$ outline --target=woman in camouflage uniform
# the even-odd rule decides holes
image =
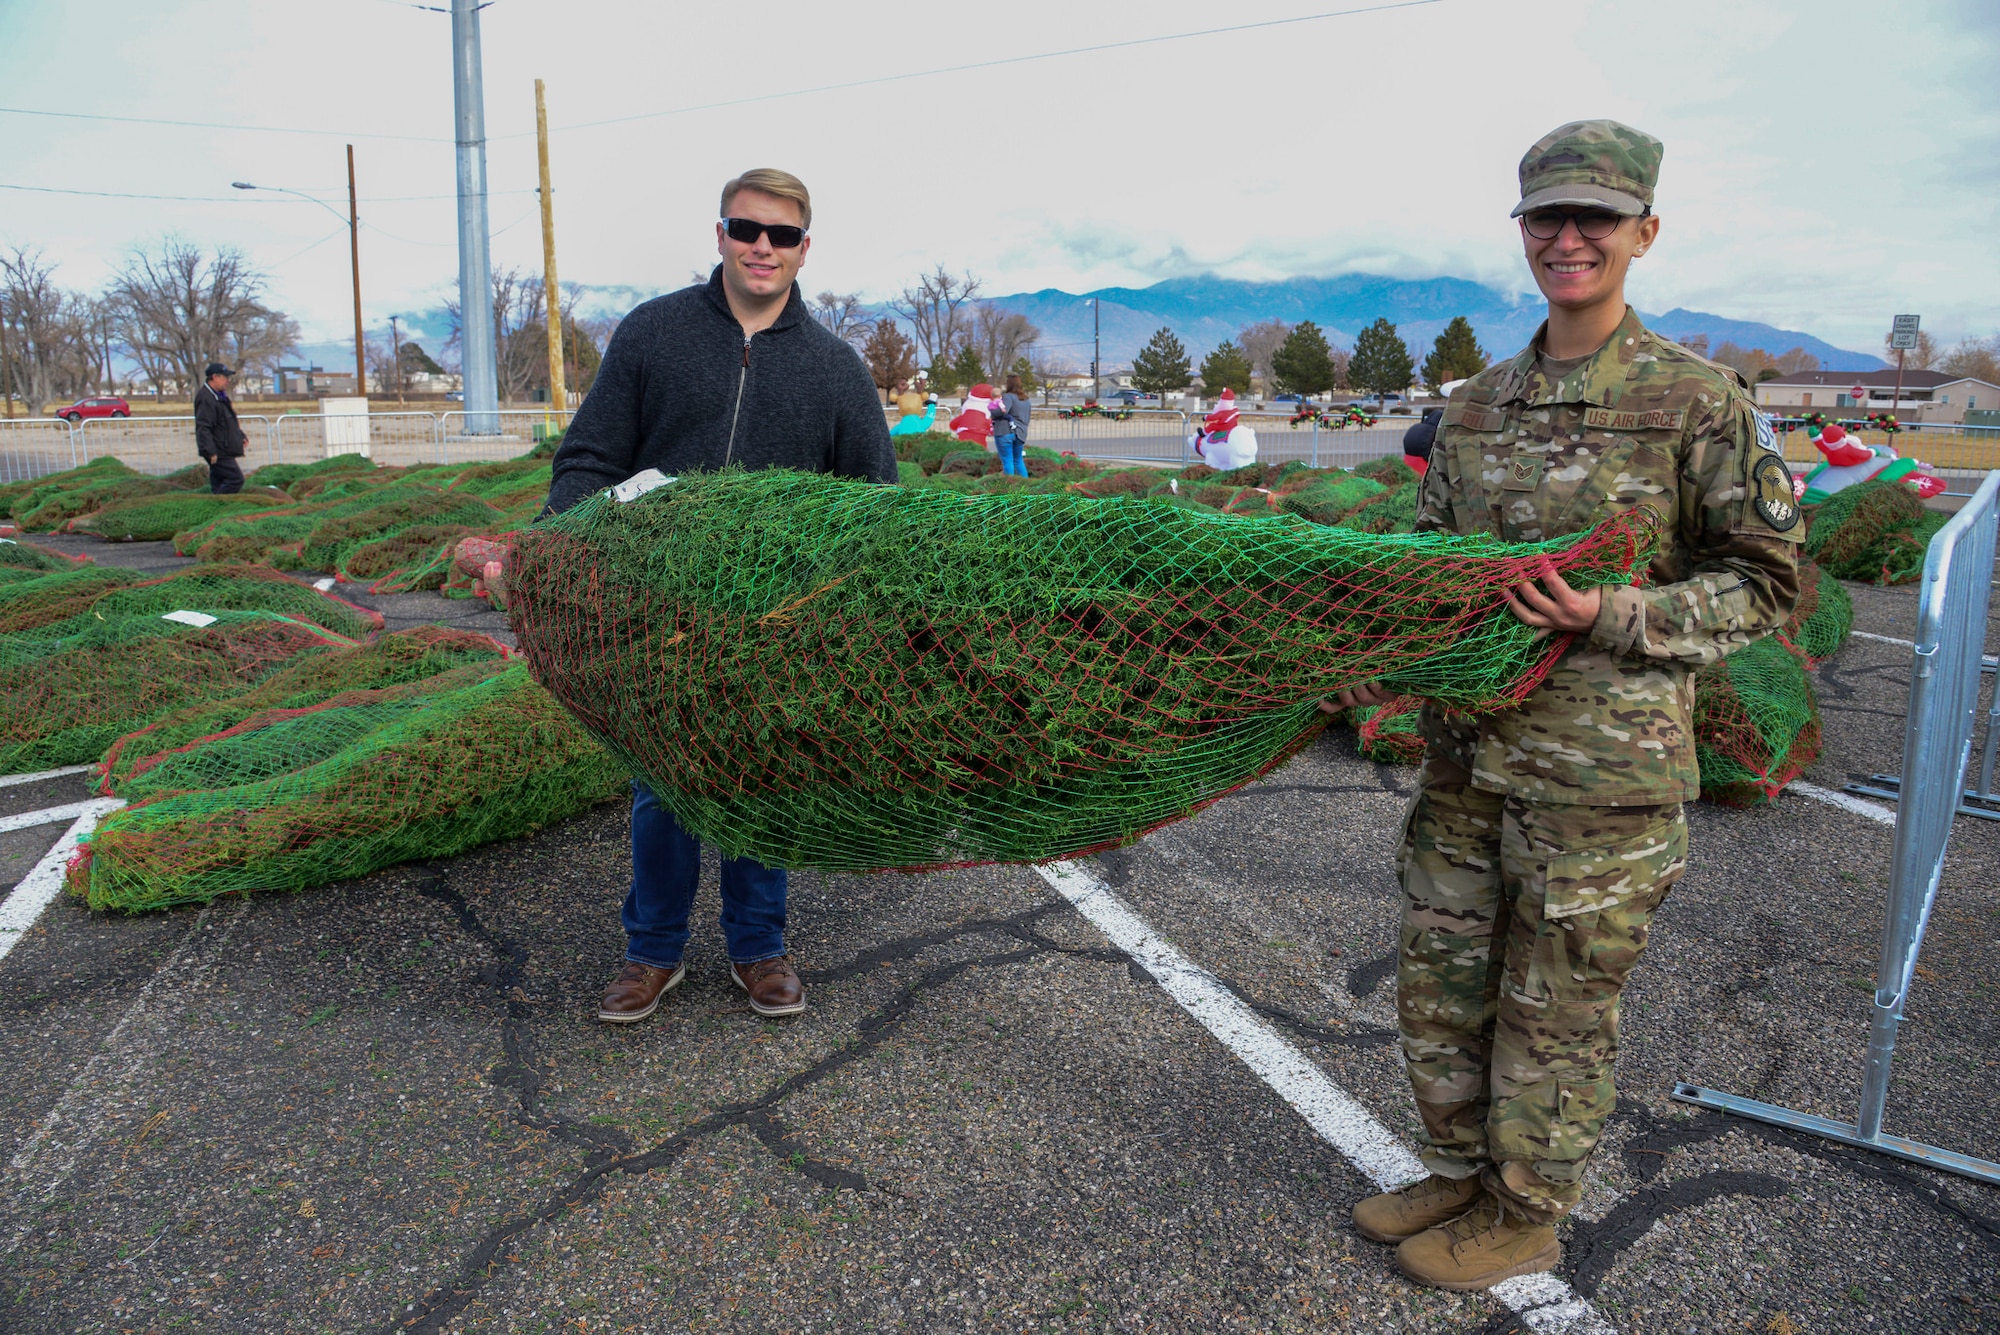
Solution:
[[[1396,1243],[1403,1271],[1422,1282],[1465,1291],[1554,1267],[1562,1256],[1554,1226],[1582,1197],[1584,1169],[1613,1107],[1619,994],[1645,946],[1652,916],[1684,868],[1688,834],[1682,804],[1698,796],[1691,672],[1782,624],[1797,594],[1795,547],[1804,534],[1787,470],[1740,377],[1646,330],[1624,299],[1625,272],[1659,235],[1651,208],[1662,144],[1616,121],[1565,124],[1532,147],[1520,164],[1522,241],[1550,314],[1527,350],[1475,376],[1452,397],[1438,432],[1416,527],[1523,541],[1556,538],[1641,506],[1658,515],[1664,533],[1646,585],[1575,592],[1552,568],[1510,601],[1521,621],[1574,638],[1571,649],[1523,708],[1473,720],[1425,711],[1426,758],[1397,863],[1405,899],[1398,954],[1398,1004],[1404,1056],[1423,1121],[1427,1179],[1355,1206],[1356,1227],[1371,1238]],[[1373,702],[1378,693],[1366,686],[1341,695],[1341,705]]]

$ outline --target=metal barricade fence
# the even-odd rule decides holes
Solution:
[[[276,419],[274,430],[274,458],[277,462],[303,464],[348,453],[364,454],[379,466],[408,466],[441,461],[439,415],[420,410],[362,414],[286,414]]]
[[[201,462],[196,448],[195,418],[191,415],[85,419],[77,429],[79,465],[110,454],[137,471],[162,476]],[[271,419],[258,414],[239,415],[239,423],[248,439],[240,465],[245,473],[275,460]]]
[[[1924,567],[1906,725],[1894,854],[1857,1119],[1850,1124],[1684,1083],[1674,1090],[1675,1099],[1820,1136],[2000,1185],[2000,1163],[1886,1134],[1882,1130],[1894,1047],[1927,922],[1937,893],[1974,739],[2000,516],[2000,473],[1989,472],[1970,501],[1931,540]]]
[[[524,454],[548,437],[565,431],[575,412],[568,409],[503,409],[488,413],[444,412],[439,422],[439,462],[459,463],[506,460]]]
[[[1079,458],[1096,461],[1191,462],[1189,417],[1184,411],[1169,409],[1122,409],[1063,417],[1059,408],[1037,408],[1030,420],[1027,444],[1076,454]]]
[[[1376,427],[1330,427],[1317,421],[1301,422],[1294,426],[1290,415],[1239,413],[1239,422],[1256,430],[1259,462],[1271,463],[1304,462],[1315,468],[1354,466],[1389,454],[1400,454],[1403,434],[1417,419],[1381,419]]]
[[[59,418],[0,419],[0,484],[24,481],[63,471],[85,462],[79,454],[75,431],[69,422]]]

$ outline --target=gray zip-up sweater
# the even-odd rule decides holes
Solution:
[[[718,265],[708,281],[640,304],[619,324],[593,384],[554,457],[549,509],[557,512],[651,467],[671,476],[737,465],[750,469],[787,468],[887,483],[898,478],[894,451],[873,380],[856,352],[812,318],[796,284],[777,322],[748,339],[727,306]]]

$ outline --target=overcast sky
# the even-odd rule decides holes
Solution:
[[[1807,330],[1848,348],[1875,349],[1892,313],[1915,310],[1942,340],[2000,331],[2000,5],[1984,0],[1454,0],[1008,64],[1016,57],[1352,7],[1356,0],[1021,0],[1011,5],[494,1],[482,14],[495,261],[539,267],[532,79],[548,83],[562,278],[669,289],[712,261],[717,186],[754,164],[795,170],[815,193],[814,245],[804,283],[880,299],[935,261],[980,274],[990,292],[1144,284],[1197,271],[1260,279],[1359,270],[1408,277],[1456,275],[1530,291],[1510,209],[1520,154],[1540,133],[1568,119],[1615,116],[1664,139],[1660,243],[1635,269],[1630,294],[1646,310],[1680,306]],[[439,304],[456,276],[448,16],[396,0],[0,0],[1,107],[284,129],[209,129],[0,113],[0,185],[199,197],[191,202],[0,191],[0,244],[42,247],[69,286],[97,287],[132,245],[169,233],[248,250],[310,339],[341,337],[350,320],[345,226],[307,201],[229,189],[234,179],[310,191],[345,211],[344,142],[354,139],[360,174],[364,300],[369,324]],[[705,104],[965,65],[973,69],[704,109]]]

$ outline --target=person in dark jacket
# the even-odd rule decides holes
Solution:
[[[716,236],[721,260],[708,281],[639,305],[616,329],[592,386],[554,455],[548,508],[555,513],[650,468],[671,475],[730,467],[789,468],[884,483],[897,480],[894,450],[872,377],[853,348],[813,319],[794,279],[810,248],[811,201],[803,183],[789,173],[760,168],[725,184]],[[699,846],[643,784],[635,782],[631,830],[634,875],[622,914],[628,941],[624,965],[599,1002],[598,1019],[613,1024],[644,1020],[686,975],[684,953],[700,865]],[[804,991],[785,946],[787,874],[747,858],[724,858],[721,865],[722,927],[734,980],[760,1016],[793,1015],[805,1009]]]
[[[245,480],[238,461],[244,456],[247,437],[240,426],[228,389],[231,371],[220,362],[212,362],[205,368],[203,385],[197,388],[194,397],[194,412],[198,453],[208,466],[212,494],[230,494],[239,492]]]

